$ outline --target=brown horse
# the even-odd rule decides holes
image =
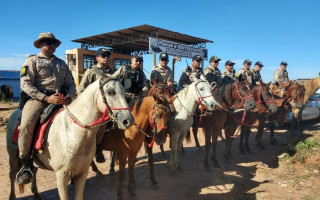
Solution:
[[[281,126],[285,119],[286,115],[289,111],[291,108],[291,110],[302,109],[302,100],[304,97],[305,89],[299,84],[291,82],[287,84],[284,88],[284,92],[280,95],[271,87],[275,100],[278,110],[273,114],[271,114],[268,118],[270,129],[270,143],[273,145],[278,143],[275,137],[274,136],[274,132],[275,128]],[[263,144],[262,143],[262,134],[266,119],[262,118],[263,119],[259,119],[258,126],[258,132],[255,139],[257,143],[261,148],[265,148]],[[282,96],[282,98],[278,97]]]
[[[125,174],[125,166],[128,158],[129,174],[128,183],[127,188],[131,195],[134,195],[133,187],[134,181],[134,166],[137,155],[138,152],[146,138],[146,137],[154,137],[156,141],[163,141],[166,135],[167,122],[170,116],[170,109],[160,98],[156,99],[153,97],[146,97],[141,100],[136,100],[133,104],[132,110],[132,114],[135,120],[135,124],[129,128],[124,131],[119,130],[117,128],[109,132],[106,132],[104,136],[103,147],[104,150],[116,152],[119,160],[119,182],[117,194],[119,199],[123,199],[123,185]],[[93,171],[99,173],[99,172],[93,161]],[[155,181],[154,177],[149,177],[153,183]],[[150,130],[153,130],[153,135],[149,136]]]
[[[201,125],[205,134],[205,153],[204,162],[205,168],[209,168],[208,158],[210,147],[211,141],[212,139],[212,150],[213,148],[211,159],[216,167],[219,166],[218,162],[216,158],[216,150],[217,140],[218,136],[223,128],[227,119],[227,114],[231,108],[236,109],[244,108],[247,110],[253,109],[255,106],[255,102],[251,92],[248,86],[243,82],[238,82],[238,81],[231,84],[224,85],[220,87],[213,89],[213,95],[219,104],[218,110],[213,111],[211,116],[203,117]]]

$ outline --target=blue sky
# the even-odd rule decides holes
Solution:
[[[138,25],[147,24],[207,39],[214,40],[214,44],[207,44],[209,56],[216,55],[223,60],[219,65],[220,70],[224,71],[224,62],[229,59],[236,62],[235,69],[240,70],[243,60],[248,58],[254,61],[261,61],[265,67],[260,71],[265,82],[273,80],[273,71],[279,67],[280,62],[284,60],[288,62],[289,79],[306,78],[312,78],[317,76],[320,71],[319,63],[320,51],[320,1],[316,0],[224,0],[170,1],[165,0],[159,1],[109,1],[97,0],[85,1],[39,0],[19,1],[5,1],[1,2],[0,23],[0,69],[19,70],[28,55],[38,53],[38,49],[33,46],[33,42],[38,36],[40,32],[52,32],[63,42],[56,52],[57,56],[64,59],[65,49],[80,48],[80,44],[71,42],[71,40],[93,35],[109,32]],[[183,69],[186,65],[184,58],[181,62],[177,62],[175,79],[178,80]],[[146,55],[144,64],[145,70],[150,71],[152,64],[151,55]],[[206,67],[209,61],[204,61]],[[189,65],[192,60],[188,59]]]

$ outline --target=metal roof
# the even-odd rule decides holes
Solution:
[[[85,49],[104,46],[111,48],[122,53],[143,52],[147,53],[149,48],[149,37],[159,38],[179,43],[195,46],[201,47],[205,47],[207,43],[213,43],[213,41],[192,36],[152,26],[144,24],[146,25],[142,25],[124,29],[107,33],[76,39],[71,41],[81,43],[81,48]]]

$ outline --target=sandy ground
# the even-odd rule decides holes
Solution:
[[[136,186],[135,188],[136,196],[131,198],[125,190],[124,195],[125,199],[144,200],[150,199],[157,200],[168,200],[185,199],[189,200],[212,199],[224,200],[241,199],[309,199],[320,199],[319,182],[320,155],[309,162],[319,167],[310,169],[298,163],[294,164],[283,161],[278,158],[282,157],[287,145],[292,139],[289,132],[283,129],[278,130],[276,134],[279,144],[274,146],[269,143],[269,130],[266,129],[263,136],[266,149],[262,150],[255,145],[254,138],[256,130],[252,129],[253,133],[250,137],[250,143],[252,152],[245,155],[240,154],[238,149],[239,137],[237,136],[233,142],[233,159],[226,162],[223,157],[225,146],[224,142],[218,141],[218,157],[221,167],[217,168],[212,167],[211,170],[205,170],[203,163],[204,152],[195,147],[193,140],[190,144],[184,143],[185,149],[185,153],[180,154],[182,169],[177,177],[170,176],[167,161],[170,156],[170,151],[167,143],[165,146],[166,154],[166,158],[161,157],[159,146],[154,146],[155,168],[155,174],[159,185],[151,187],[149,177],[149,170],[146,157],[143,149],[140,150],[135,168],[135,174]],[[118,173],[113,176],[108,175],[110,159],[109,153],[105,152],[107,162],[103,164],[98,164],[98,168],[102,171],[104,175],[96,177],[91,169],[86,184],[84,194],[85,199],[117,199],[116,193],[118,181],[117,179]],[[0,199],[8,199],[10,188],[8,173],[8,156],[6,151],[5,134],[5,128],[6,120],[13,110],[8,108],[13,108],[18,105],[0,104]],[[56,187],[55,176],[53,172],[39,169],[38,174],[38,189],[44,199],[59,199]],[[319,134],[320,123],[315,121],[311,121],[304,124],[304,133],[311,137]],[[16,187],[17,198],[21,199],[33,199],[28,185],[24,194],[19,194]],[[204,140],[204,134],[199,130],[199,139],[203,150]],[[69,186],[70,199],[73,199],[74,190],[73,186]]]

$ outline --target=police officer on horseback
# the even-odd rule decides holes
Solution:
[[[288,64],[287,63],[286,61],[282,61],[279,68],[275,70],[274,75],[274,82],[277,83],[281,83],[288,82],[289,80],[288,73],[286,69]]]
[[[225,84],[232,83],[236,80],[235,75],[235,70],[233,68],[235,64],[232,60],[227,60],[225,63],[225,70],[222,74],[222,83]]]
[[[252,82],[253,76],[252,71],[250,71],[250,67],[252,63],[249,59],[245,59],[243,63],[243,67],[236,73],[235,77],[238,78],[241,74],[242,76],[242,78],[248,81],[249,84],[252,84],[253,80]]]
[[[122,79],[122,83],[126,91],[126,94],[125,94],[127,102],[129,103],[133,98],[146,95],[148,91],[148,85],[146,81],[146,77],[143,71],[142,70],[143,58],[140,54],[136,54],[132,57],[131,62],[131,64],[124,65],[119,68],[113,75],[114,77]]]
[[[21,122],[19,130],[20,131],[18,141],[19,151],[19,155],[22,162],[22,167],[18,173],[17,180],[19,184],[26,184],[31,182],[33,165],[31,146],[35,128],[39,118],[44,109],[50,104],[65,105],[71,103],[71,99],[76,93],[76,87],[71,73],[67,64],[62,60],[56,57],[54,53],[61,43],[52,33],[40,33],[39,38],[34,42],[34,46],[41,49],[41,52],[36,55],[29,56],[21,69],[21,77],[20,82],[21,90],[29,96],[29,99],[25,103],[21,101],[20,108],[23,108]],[[60,93],[64,93],[64,98]]]
[[[204,70],[204,74],[209,83],[215,82],[217,86],[218,85],[221,85],[222,83],[221,73],[219,69],[218,70],[219,61],[221,61],[221,59],[216,56],[212,56],[209,61],[210,65]]]
[[[166,83],[168,87],[172,87],[173,85],[173,74],[172,70],[168,67],[169,59],[169,57],[167,53],[161,53],[159,56],[159,64],[156,66],[154,66],[151,72],[150,78],[151,82],[151,84],[160,83],[164,83],[166,80]]]
[[[252,80],[254,85],[261,85],[262,81],[262,79],[260,73],[261,70],[264,65],[259,61],[257,62],[256,62],[254,67],[251,71],[253,75],[253,79]]]

